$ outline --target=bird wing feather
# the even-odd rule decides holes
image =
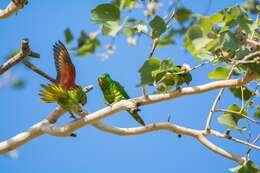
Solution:
[[[72,89],[76,87],[75,81],[76,77],[75,67],[74,66],[72,62],[69,54],[63,43],[60,41],[58,41],[58,42],[54,44],[53,49],[54,53],[55,65],[57,73],[57,78],[56,78],[60,85],[66,89]]]

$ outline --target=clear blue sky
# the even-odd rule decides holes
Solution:
[[[138,136],[129,136],[121,137],[101,132],[90,126],[77,130],[78,138],[59,138],[46,135],[33,140],[18,149],[20,156],[16,161],[5,157],[0,157],[0,173],[7,173],[59,172],[66,173],[72,172],[83,173],[90,173],[107,172],[120,173],[147,172],[151,173],[164,172],[179,172],[188,173],[192,172],[209,173],[221,173],[228,172],[228,168],[235,166],[235,163],[213,153],[192,138],[184,136],[180,139],[175,134],[167,132],[156,132]],[[0,21],[0,62],[3,62],[3,57],[13,50],[20,46],[21,39],[27,36],[30,40],[31,48],[41,54],[41,59],[34,59],[34,63],[53,76],[55,75],[52,53],[52,44],[58,40],[64,40],[63,30],[69,26],[77,37],[82,28],[88,32],[96,30],[97,26],[90,21],[90,12],[98,3],[110,1],[85,0],[64,1],[60,0],[53,1],[46,0],[44,1],[32,1],[16,15]],[[151,40],[143,39],[141,44],[135,47],[127,45],[123,36],[116,40],[117,50],[108,60],[102,61],[95,55],[84,58],[78,58],[72,55],[73,61],[77,69],[78,76],[77,80],[80,85],[94,84],[95,89],[88,94],[89,102],[85,107],[90,113],[105,106],[96,79],[101,73],[108,72],[117,80],[121,82],[132,97],[141,96],[140,89],[134,86],[140,81],[137,71],[147,56]],[[11,71],[28,82],[23,90],[16,90],[5,88],[0,88],[0,140],[6,139],[26,129],[43,118],[55,108],[56,104],[44,104],[40,102],[38,94],[41,83],[48,82],[34,73],[25,69],[21,64]],[[165,121],[168,115],[172,115],[172,121],[187,127],[203,129],[207,115],[217,91],[213,91],[209,93],[182,98],[150,106],[142,107],[141,115],[147,123]],[[185,62],[194,65],[198,63],[178,44],[176,47],[159,48],[156,52],[155,56],[162,58],[174,57],[174,61],[181,64]],[[124,127],[131,127],[137,125],[127,113],[123,112],[105,120],[107,123]],[[223,140],[212,139],[215,143],[238,154],[242,154],[246,151],[246,147]],[[199,13],[203,12],[207,6],[208,0],[195,1],[181,0],[182,4]],[[219,0],[213,1],[209,14],[243,1],[235,0]],[[193,74],[193,85],[208,82],[207,73],[211,68],[206,66],[205,70],[197,71]],[[224,107],[232,103],[232,97],[227,91],[223,99],[226,101],[219,105]],[[260,152],[252,152],[252,159],[259,165]],[[0,1],[0,8],[4,7],[9,1],[4,0]],[[223,129],[214,118],[214,127]],[[69,115],[65,115],[63,122],[68,121]],[[106,37],[103,41],[109,41]],[[104,51],[99,48],[99,52]]]

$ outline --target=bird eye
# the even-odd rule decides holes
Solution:
[[[82,106],[86,104],[86,102],[82,100],[80,102]]]
[[[82,96],[80,100],[79,101],[79,102],[82,106],[86,104],[86,100],[85,96]]]
[[[100,79],[98,81],[101,86],[104,84],[104,80]]]

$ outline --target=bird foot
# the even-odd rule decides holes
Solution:
[[[134,114],[138,113],[138,112],[142,110],[137,107],[135,108],[131,108],[129,111]]]
[[[75,120],[79,119],[71,112],[69,112],[70,114],[70,118],[74,119]]]
[[[134,114],[139,112],[140,111],[142,110],[140,108],[139,110],[140,103],[133,102],[133,106],[132,104],[130,108],[129,106],[129,111]]]
[[[12,0],[12,2],[16,5],[22,5],[23,6],[27,4],[29,2],[26,0]]]
[[[71,133],[70,136],[73,137],[77,137],[77,134],[73,133]]]
[[[176,89],[177,92],[181,92],[181,87],[179,85]]]

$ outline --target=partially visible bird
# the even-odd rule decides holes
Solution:
[[[118,82],[112,79],[109,74],[106,73],[101,75],[98,78],[98,82],[101,89],[103,93],[104,98],[107,104],[112,104],[124,99],[128,99],[130,98],[128,94],[126,92],[123,86]],[[143,120],[139,114],[138,115],[137,111],[132,111],[128,110],[128,111],[135,120],[142,125],[146,125],[145,124]]]
[[[73,117],[72,111],[73,112],[82,112],[81,105],[85,105],[87,102],[87,98],[86,94],[83,89],[75,83],[76,77],[76,73],[75,68],[72,62],[69,54],[63,43],[60,41],[56,42],[53,47],[55,64],[57,73],[57,75],[56,79],[50,78],[49,76],[49,80],[53,83],[47,85],[43,84],[41,85],[43,89],[41,90],[39,95],[42,96],[41,100],[46,103],[51,103],[56,102],[65,110],[71,113]]]

